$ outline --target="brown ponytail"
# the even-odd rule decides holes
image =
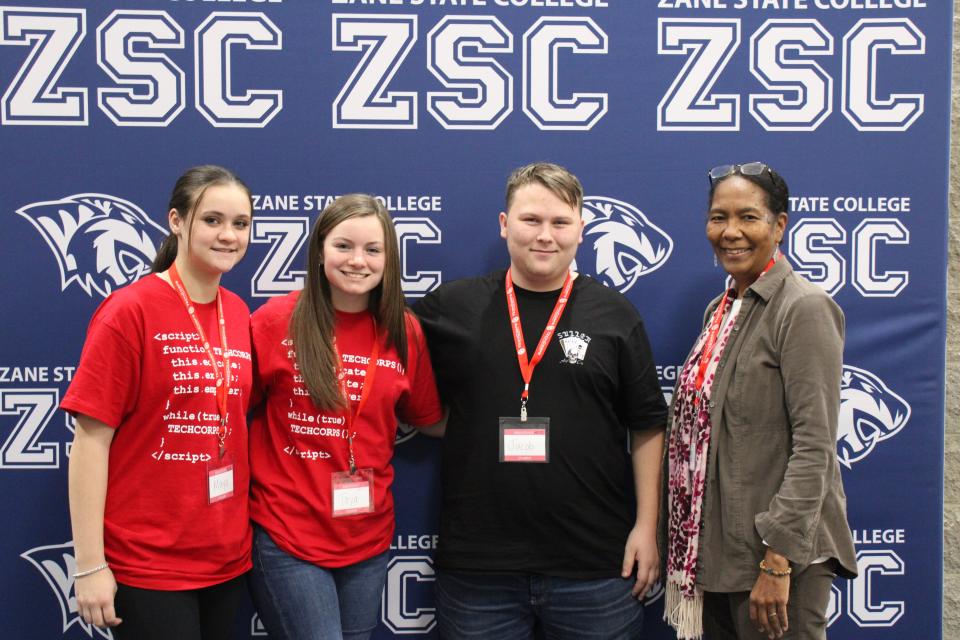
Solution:
[[[167,211],[176,210],[177,215],[188,230],[192,223],[192,216],[206,189],[212,186],[233,184],[242,189],[251,201],[251,210],[253,209],[250,189],[241,179],[228,169],[214,165],[203,165],[188,169],[176,182],[171,195]],[[159,246],[152,264],[152,272],[157,273],[167,270],[174,261],[178,251],[178,237],[170,232]]]

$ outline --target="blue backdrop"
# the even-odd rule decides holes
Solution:
[[[23,0],[0,6],[0,178],[2,330],[0,337],[0,511],[7,521],[0,539],[0,637],[37,639],[110,637],[78,619],[72,588],[73,555],[66,500],[66,467],[74,425],[57,407],[78,359],[89,315],[108,292],[143,276],[165,226],[165,207],[172,183],[185,167],[214,161],[237,170],[257,193],[257,213],[248,256],[224,281],[254,307],[301,284],[304,240],[316,213],[335,195],[355,191],[381,194],[394,214],[401,235],[405,290],[412,299],[446,281],[506,265],[506,250],[496,230],[505,178],[511,168],[539,158],[560,162],[577,173],[586,187],[586,236],[576,266],[628,295],[646,318],[666,393],[699,327],[703,306],[724,284],[703,234],[708,167],[762,159],[785,175],[794,194],[785,251],[796,268],[828,290],[845,310],[848,324],[839,451],[859,556],[860,578],[836,583],[831,604],[831,638],[937,638],[941,636],[943,417],[951,3],[944,0],[500,0]],[[432,587],[438,487],[438,443],[400,431],[396,462],[398,529],[377,638],[406,633],[433,636]],[[667,638],[659,595],[648,604],[650,637]],[[244,613],[241,635],[265,636],[251,610]]]

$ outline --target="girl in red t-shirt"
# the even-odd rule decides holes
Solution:
[[[304,291],[273,299],[254,313],[251,321],[256,368],[256,384],[266,401],[254,412],[251,424],[251,516],[255,526],[251,589],[258,609],[272,639],[367,639],[376,625],[394,523],[391,463],[398,419],[438,434],[442,415],[426,345],[418,321],[406,309],[401,287],[397,237],[388,212],[374,197],[354,194],[340,197],[322,211],[310,234]]]
[[[61,406],[75,416],[77,425],[69,465],[69,498],[76,556],[75,591],[80,615],[86,623],[112,628],[117,640],[183,637],[220,640],[229,637],[250,559],[246,412],[252,383],[248,309],[239,297],[219,287],[220,278],[242,258],[248,246],[252,211],[251,191],[232,172],[214,165],[190,168],[175,184],[168,211],[170,234],[159,249],[150,275],[109,296],[94,313],[76,374]]]

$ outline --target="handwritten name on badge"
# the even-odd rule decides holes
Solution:
[[[234,490],[233,464],[216,469],[209,470],[208,481],[209,501],[211,504],[232,497]]]
[[[504,429],[503,436],[503,461],[508,462],[546,462],[546,429]]]
[[[346,515],[348,512],[357,513],[361,512],[369,507],[369,488],[366,482],[361,481],[340,486],[334,490],[334,514]]]

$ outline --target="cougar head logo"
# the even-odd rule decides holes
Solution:
[[[664,264],[670,256],[673,246],[672,239],[656,226],[638,209],[628,203],[605,197],[591,196],[584,199],[582,214],[585,221],[583,246],[593,252],[593,260],[574,268],[592,276],[602,283],[621,292],[629,290],[641,276],[649,274]]]
[[[848,468],[871,453],[878,443],[894,436],[905,426],[911,416],[911,408],[905,401],[886,386],[883,381],[871,372],[844,364],[841,385],[841,398],[838,431],[838,460]]]
[[[83,621],[79,614],[74,588],[75,582],[73,575],[77,570],[74,554],[73,542],[69,541],[62,544],[36,547],[22,553],[21,557],[28,561],[39,571],[55,594],[61,609],[64,635],[76,623],[88,637],[93,638],[95,633],[102,638],[113,640],[111,630],[101,629]]]
[[[150,220],[142,210],[131,202],[108,195],[87,193],[69,196],[60,200],[34,203],[18,209],[17,213],[31,222],[51,249],[58,263],[61,275],[61,292],[74,282],[93,298],[93,290],[104,298],[117,288],[129,284],[150,273],[150,267],[155,255],[155,246],[166,234],[165,230]]]

